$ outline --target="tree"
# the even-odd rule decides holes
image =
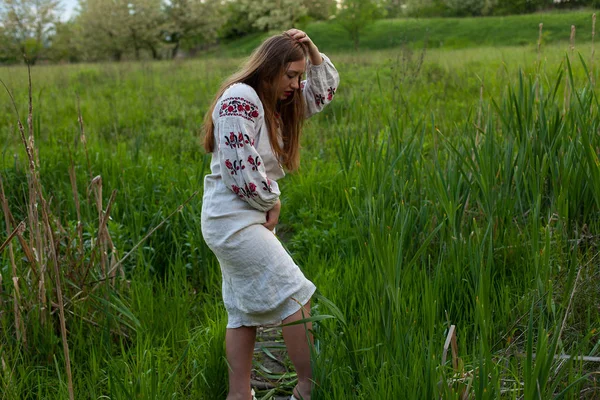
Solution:
[[[337,19],[342,27],[348,32],[356,50],[358,50],[361,35],[367,27],[377,19],[384,15],[384,11],[380,3],[374,0],[343,0],[341,10],[338,14]]]
[[[81,29],[85,52],[85,59],[103,59],[110,58],[116,61],[120,60],[127,54],[133,53],[136,59],[141,59],[143,49],[148,51],[156,59],[161,58],[160,49],[164,42],[165,30],[165,16],[163,12],[161,0],[80,0],[81,13],[76,20]]]
[[[6,31],[1,25],[0,28],[0,64],[9,63],[13,63],[17,62],[20,58],[18,56],[19,50],[15,43]]]
[[[457,16],[478,16],[482,15],[486,4],[486,0],[445,0],[445,4],[449,9],[452,15]]]
[[[407,11],[408,15],[416,17],[429,17],[446,16],[448,13],[448,8],[443,0],[407,0]]]
[[[226,3],[225,8],[226,21],[221,27],[219,31],[219,37],[227,39],[231,39],[247,35],[259,31],[254,25],[254,21],[250,20],[248,14],[250,7],[249,2],[242,0],[231,0]]]
[[[217,39],[219,31],[226,21],[225,10],[221,2],[217,0],[172,0],[166,9],[168,21],[167,36],[167,41],[173,45],[172,53],[172,57],[175,57],[182,46],[189,48],[212,43]]]
[[[543,7],[552,5],[552,0],[500,0],[494,8],[494,13],[499,15],[518,14],[529,13],[534,12]]]
[[[3,33],[4,39],[0,46],[7,50],[20,52],[14,58],[19,59],[23,54],[29,63],[34,64],[40,57],[44,56],[44,52],[48,47],[50,38],[54,32],[59,12],[59,0],[0,0],[0,23],[3,27]]]
[[[402,16],[405,12],[405,8],[408,8],[408,0],[384,0],[383,5],[385,12],[387,18],[396,18]]]
[[[128,2],[124,0],[114,0],[109,2],[105,0],[80,0],[80,6],[81,10],[77,20],[81,30],[81,37],[83,54],[83,58],[94,60],[111,59],[114,61],[120,61],[128,50],[129,32],[127,27],[129,12],[127,4]]]
[[[128,20],[127,24],[129,32],[130,43],[134,51],[136,59],[140,59],[140,53],[142,49],[147,49],[151,54],[153,59],[161,59],[160,49],[165,40],[166,26],[166,19],[162,9],[162,0],[128,0]]]
[[[60,22],[56,24],[55,32],[51,39],[51,45],[48,53],[48,57],[51,61],[56,62],[64,61],[75,62],[80,61],[81,58],[80,53],[80,44],[78,40],[78,26],[72,21],[62,23]]]
[[[336,13],[337,9],[337,2],[334,0],[304,0],[304,4],[307,10],[307,15],[313,19],[322,20],[327,20]],[[399,1],[397,0],[391,0],[394,1]]]
[[[293,27],[295,23],[303,17],[307,15],[308,10],[302,1],[294,0],[244,0],[252,6],[248,8],[248,16],[251,21],[255,21],[253,25],[260,30],[284,30]]]

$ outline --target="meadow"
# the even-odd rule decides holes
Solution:
[[[486,43],[460,48],[423,48],[420,43],[356,53],[312,37],[340,70],[341,83],[333,104],[305,124],[301,169],[282,180],[281,239],[319,292],[314,301],[315,334],[314,371],[317,384],[313,399],[496,399],[597,398],[600,394],[597,357],[600,351],[600,267],[598,243],[600,232],[600,121],[598,113],[598,57],[581,29],[572,49],[567,39],[537,47],[537,21],[528,45]],[[239,56],[213,57],[189,61],[84,65],[36,66],[32,71],[32,128],[38,153],[33,175],[9,96],[0,102],[1,178],[6,200],[2,221],[10,220],[0,238],[3,244],[20,221],[27,220],[23,241],[40,245],[33,255],[16,238],[1,252],[0,313],[0,391],[2,399],[69,399],[66,364],[70,364],[75,399],[223,399],[227,389],[224,343],[226,315],[220,299],[220,268],[201,237],[200,220],[202,182],[210,161],[199,145],[202,118],[220,81],[240,64]],[[25,67],[1,68],[0,77],[12,93],[27,136],[28,76]],[[282,384],[276,390],[258,392],[264,398],[291,392],[294,374],[276,375],[257,362],[256,370]],[[441,361],[450,326],[456,327],[457,349]],[[31,190],[39,190],[40,223],[32,224]],[[66,363],[62,337],[67,337],[70,363]],[[43,224],[48,239],[34,237]],[[64,291],[64,304],[58,304],[58,288]]]

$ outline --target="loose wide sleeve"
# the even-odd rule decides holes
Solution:
[[[241,199],[260,211],[267,211],[273,208],[279,198],[280,192],[277,183],[267,177],[263,161],[254,145],[258,130],[263,120],[263,108],[256,93],[250,86],[239,84],[227,90],[221,99],[216,105],[218,109],[213,113],[221,173],[224,184]]]
[[[308,118],[322,110],[328,103],[332,101],[338,87],[339,81],[339,75],[335,67],[326,55],[322,54],[323,62],[319,65],[312,65],[309,63],[307,70],[307,79],[301,83],[306,104],[306,117]]]

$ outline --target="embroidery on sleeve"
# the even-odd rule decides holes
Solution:
[[[258,107],[254,104],[244,98],[238,97],[231,97],[225,99],[221,101],[221,107],[219,110],[219,117],[228,116],[239,116],[247,120],[252,122],[259,116]]]
[[[243,199],[245,197],[251,198],[258,196],[258,194],[256,191],[256,185],[253,183],[246,183],[243,188],[241,188],[235,185],[232,185],[232,189],[235,194],[239,197]]]
[[[336,92],[336,88],[332,87],[329,87],[328,90],[328,95],[327,97],[328,101],[331,101]]]
[[[244,197],[245,196],[241,193],[241,189],[238,186],[234,185],[232,185],[232,189],[235,194],[239,197],[243,199]]]
[[[229,135],[224,135],[225,144],[232,149],[240,148],[244,146],[244,144],[249,144],[254,147],[254,139],[252,139],[246,134],[239,132],[236,136],[235,132],[230,132]]]
[[[241,160],[236,160],[232,163],[228,158],[225,162],[226,167],[230,170],[231,175],[237,175],[237,172],[241,170],[245,169],[245,167],[242,162]]]
[[[262,181],[263,186],[263,190],[267,191],[271,193],[272,193],[272,187],[271,182],[268,178],[267,181]]]
[[[324,96],[318,93],[314,94],[315,100],[317,106],[324,105],[325,102],[323,101],[325,100]]]
[[[249,155],[247,160],[248,162],[251,166],[253,171],[256,171],[261,164],[260,157],[258,156],[254,157],[251,155]]]

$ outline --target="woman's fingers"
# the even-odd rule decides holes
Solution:
[[[307,34],[303,31],[296,29],[289,29],[291,30],[286,31],[286,33],[296,40],[303,43],[307,43],[311,42],[311,41]]]
[[[276,226],[278,222],[278,220],[272,212],[267,212],[267,219],[266,223],[263,224],[264,227],[271,231],[273,231]]]
[[[273,231],[275,228],[277,224],[277,221],[271,221],[273,222],[268,222],[262,225],[266,228],[271,231]]]
[[[274,230],[278,222],[280,214],[281,206],[281,204],[279,200],[277,202],[272,209],[266,212],[266,221],[263,225],[263,226],[272,231]]]

